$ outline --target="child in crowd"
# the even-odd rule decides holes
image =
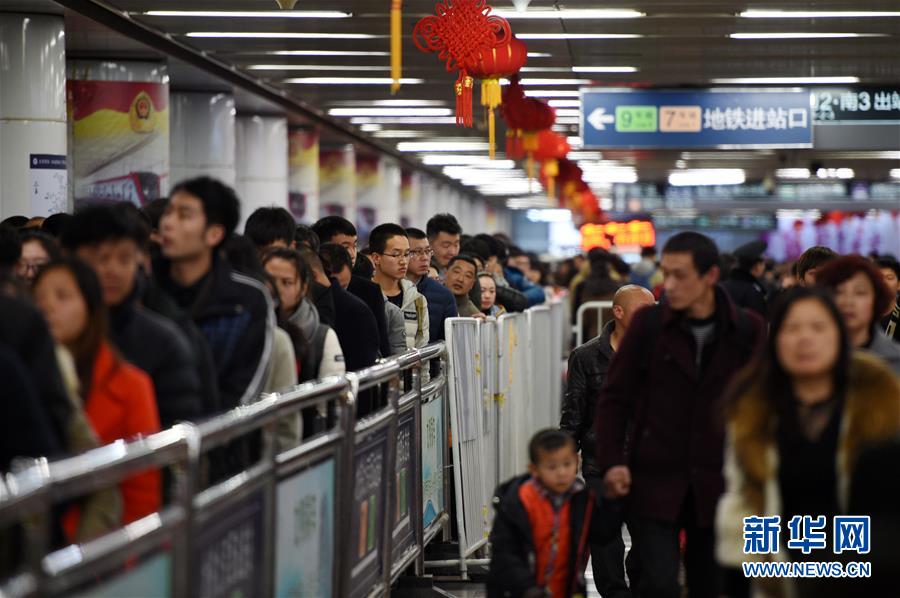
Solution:
[[[529,444],[529,474],[517,477],[501,485],[494,496],[496,513],[491,534],[492,557],[487,587],[489,597],[560,598],[585,595],[584,571],[589,557],[589,541],[594,534],[610,536],[618,531],[618,526],[600,516],[596,494],[577,479],[578,459],[575,442],[567,432],[556,429],[545,429],[534,435]]]

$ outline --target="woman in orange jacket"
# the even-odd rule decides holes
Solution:
[[[154,433],[161,429],[152,381],[146,373],[123,360],[116,352],[108,339],[107,311],[102,300],[101,287],[92,269],[79,260],[70,259],[50,264],[40,272],[35,281],[34,292],[36,302],[46,318],[54,339],[74,356],[87,417],[102,444]],[[158,510],[161,505],[161,475],[155,469],[132,477],[119,484],[123,500],[123,525],[132,522]],[[71,539],[78,526],[78,515],[70,512],[63,524]]]

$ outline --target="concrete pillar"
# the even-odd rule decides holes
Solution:
[[[75,205],[89,200],[128,201],[140,206],[167,195],[169,186],[169,98],[167,66],[163,63],[137,62],[108,60],[104,61],[67,61],[68,89],[70,171]]]
[[[353,222],[356,217],[356,169],[355,150],[353,145],[349,144],[337,147],[321,148],[319,156],[319,183],[320,203],[319,216],[336,215],[342,216]]]
[[[297,221],[308,224],[316,221],[319,217],[319,134],[316,130],[296,128],[289,131],[289,209]]]
[[[235,146],[235,101],[233,95],[226,93],[192,92],[172,92],[170,97],[172,109],[172,124],[170,136],[170,150],[171,180],[174,185],[183,180],[205,175],[216,178],[234,188],[236,181]]]
[[[236,174],[237,178],[235,188],[241,201],[241,230],[248,217],[259,207],[269,206],[288,207],[288,144],[287,121],[285,117],[268,117],[255,116],[238,116],[236,120]]]
[[[421,228],[423,225],[419,215],[421,207],[422,175],[417,172],[406,170],[402,170],[401,175],[400,204],[400,223],[405,227],[412,227]]]
[[[62,16],[0,13],[0,219],[14,215],[45,216],[70,209],[67,185],[66,77],[64,21]]]

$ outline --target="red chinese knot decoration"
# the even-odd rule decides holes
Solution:
[[[457,123],[470,128],[473,122],[472,109],[472,95],[475,79],[468,73],[475,69],[486,53],[507,43],[511,37],[511,30],[506,20],[496,15],[490,15],[491,9],[484,0],[448,0],[435,5],[435,15],[423,18],[416,24],[413,34],[415,44],[421,52],[438,53],[438,58],[444,62],[449,73],[458,69],[459,73],[455,86]]]

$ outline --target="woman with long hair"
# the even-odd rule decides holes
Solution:
[[[833,259],[820,268],[816,276],[817,284],[831,290],[848,332],[851,346],[855,349],[864,350],[876,354],[900,376],[900,346],[889,339],[882,331],[879,325],[881,319],[892,309],[894,302],[894,293],[887,285],[882,274],[876,265],[859,255],[849,255]]]
[[[830,527],[833,516],[846,513],[850,482],[857,456],[870,443],[894,437],[900,432],[900,384],[891,371],[875,358],[853,351],[839,309],[824,289],[798,287],[785,291],[773,308],[768,343],[755,362],[738,376],[727,416],[727,434],[725,468],[726,488],[717,513],[717,555],[721,565],[734,571],[742,562],[769,558],[781,560],[808,560],[812,557],[785,548],[790,520],[797,515],[825,516]],[[744,554],[744,517],[780,516],[782,545],[776,554],[758,555]],[[730,596],[743,594],[732,589]],[[796,589],[804,590],[802,581]]]
[[[77,258],[49,263],[37,273],[34,286],[35,301],[46,318],[53,338],[72,355],[76,368],[81,397],[88,420],[102,444],[154,433],[160,430],[159,417],[152,382],[147,374],[123,360],[116,352],[108,337],[108,317],[100,285],[93,270]],[[122,524],[126,524],[157,511],[161,503],[161,479],[159,471],[149,471],[123,481],[120,485],[123,501]],[[78,513],[70,513],[64,524],[71,539],[78,528]]]

